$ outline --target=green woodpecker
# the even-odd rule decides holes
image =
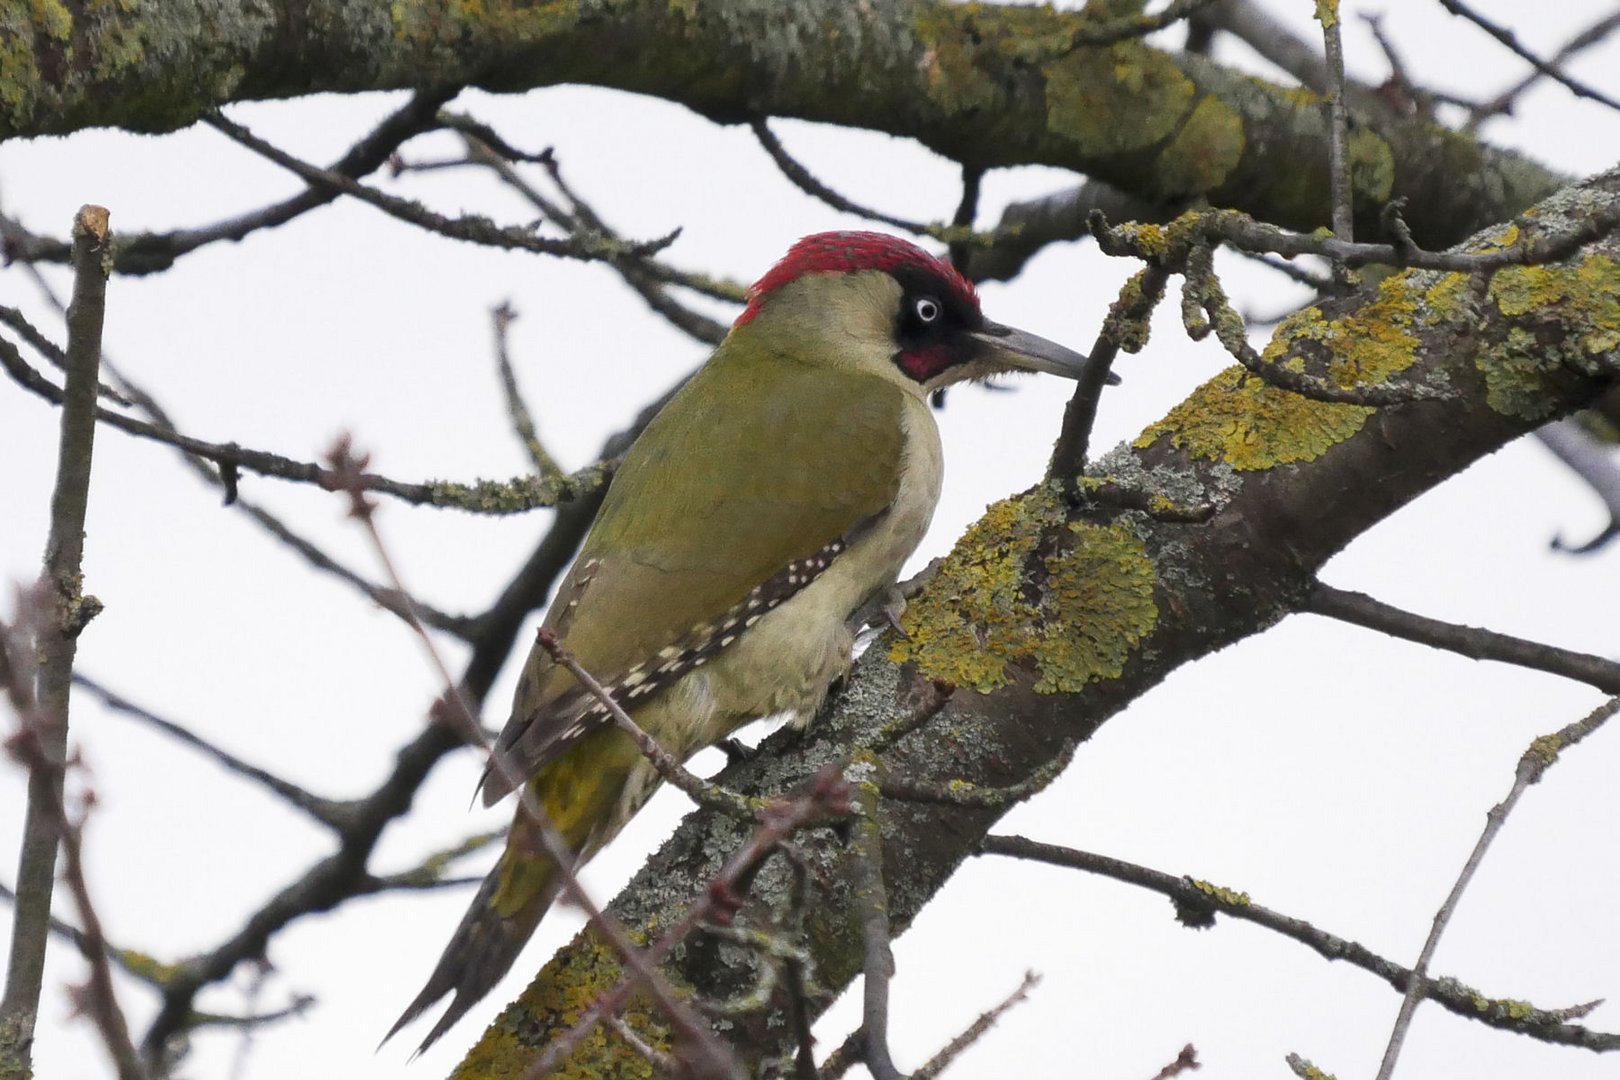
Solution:
[[[942,454],[929,396],[950,383],[1013,371],[1044,371],[1077,378],[1085,358],[1050,341],[986,320],[972,285],[950,266],[908,242],[875,232],[832,232],[802,238],[751,290],[747,306],[712,356],[645,429],[619,468],[578,557],[543,622],[665,749],[682,760],[756,719],[782,713],[807,722],[851,660],[853,612],[889,589],[926,531],[941,488]],[[593,698],[537,644],[526,663],[482,791],[487,805],[524,779],[579,864],[614,836],[659,785],[657,771]],[[500,861],[485,880],[423,990],[404,1012],[390,1036],[448,993],[454,997],[421,1046],[425,1050],[504,975],[560,890],[559,875],[532,835],[534,824],[520,810]]]

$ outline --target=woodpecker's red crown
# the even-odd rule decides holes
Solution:
[[[754,318],[764,300],[774,291],[806,274],[822,272],[847,273],[875,270],[914,280],[927,280],[941,295],[949,295],[962,307],[978,313],[979,302],[973,285],[949,264],[907,241],[887,234],[868,231],[833,231],[809,235],[799,240],[750,290],[747,306],[736,321],[737,326],[745,324]]]

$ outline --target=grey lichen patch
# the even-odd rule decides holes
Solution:
[[[1512,327],[1502,342],[1478,355],[1474,363],[1486,379],[1487,402],[1495,412],[1533,422],[1550,417],[1555,407],[1544,380],[1555,367],[1533,333],[1520,327]]]
[[[388,7],[396,40],[412,47],[415,52],[430,55],[449,53],[468,40],[485,39],[498,35],[500,39],[519,45],[536,42],[573,28],[580,19],[580,0],[541,0],[534,2],[519,0],[456,0],[446,3],[429,0],[395,0]]]

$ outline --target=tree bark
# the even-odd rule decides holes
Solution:
[[[234,101],[464,84],[507,93],[572,82],[662,96],[725,124],[762,116],[789,116],[904,135],[965,164],[988,167],[1039,163],[1077,170],[1155,204],[1201,200],[1305,231],[1327,222],[1329,206],[1323,100],[1309,91],[1272,85],[1193,55],[1170,53],[1130,39],[1102,47],[1075,44],[1103,24],[1081,13],[915,0],[805,0],[785,5],[772,0],[502,0],[477,6],[406,0],[384,5],[325,0],[293,5],[250,4],[239,0],[175,0],[159,5],[48,4],[56,18],[34,19],[28,5],[12,0],[0,12],[0,139],[108,126],[155,132],[187,127],[205,112]],[[1549,194],[1562,180],[1534,163],[1419,119],[1384,115],[1360,117],[1349,141],[1360,239],[1377,236],[1381,207],[1401,197],[1418,244],[1445,247]]]

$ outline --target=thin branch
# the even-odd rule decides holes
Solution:
[[[756,117],[750,121],[750,127],[759,143],[784,177],[805,193],[835,210],[899,229],[917,235],[924,235],[939,238],[945,230],[941,225],[896,217],[864,206],[842,195],[816,178],[813,173],[789,154],[781,142],[770,129],[766,118]]]
[[[569,652],[549,628],[540,628],[537,639],[539,644],[555,662],[569,671],[580,685],[605,708],[619,728],[634,741],[641,752],[656,769],[662,778],[686,794],[696,803],[743,820],[754,820],[767,804],[766,800],[741,796],[702,779],[688,770],[629,715],[612,693]]]
[[[911,1075],[911,1080],[933,1080],[965,1050],[981,1039],[1009,1010],[1026,1000],[1032,989],[1040,983],[1040,976],[1031,971],[1026,971],[1020,984],[1013,992],[999,1003],[983,1013],[920,1068]]]
[[[1080,185],[1005,206],[985,245],[970,246],[962,272],[972,281],[1009,280],[1017,276],[1032,257],[1049,244],[1080,239],[1089,234],[1090,215],[1099,209],[1111,220],[1162,223],[1175,217],[1184,207],[1153,203],[1099,181],[1089,180]]]
[[[1594,101],[1611,109],[1620,110],[1620,102],[1585,83],[1568,75],[1554,64],[1542,59],[1520,43],[1514,31],[1484,17],[1459,0],[1439,0],[1441,6],[1453,15],[1462,17],[1480,28],[1516,55],[1530,64],[1542,75],[1562,85],[1577,97]]]
[[[1460,129],[1471,134],[1485,121],[1497,115],[1511,114],[1518,99],[1545,76],[1543,71],[1536,69],[1494,98],[1475,107]],[[1620,26],[1620,11],[1606,17],[1576,35],[1560,48],[1548,62],[1549,67],[1556,67],[1583,51],[1603,41]]]
[[[1509,794],[1488,813],[1486,825],[1445,900],[1434,916],[1433,923],[1416,962],[1377,1075],[1376,1080],[1390,1080],[1417,1007],[1421,1000],[1428,967],[1441,938],[1464,893],[1502,826],[1528,787],[1538,782],[1564,751],[1576,745],[1601,727],[1620,710],[1620,697],[1614,697],[1583,718],[1549,735],[1536,739],[1520,758]]]
[[[1133,354],[1144,347],[1148,339],[1151,313],[1163,297],[1170,271],[1161,266],[1148,266],[1130,279],[1112,306],[1087,359],[1084,370],[1066,407],[1061,427],[1047,471],[1048,478],[1058,478],[1070,484],[1085,471],[1089,449],[1089,441],[1104,387],[1109,383],[1112,363],[1122,347]]]
[[[0,305],[0,323],[10,327],[26,342],[59,371],[65,372],[68,368],[67,352],[31,323],[19,309]],[[98,397],[129,407],[132,402],[117,390],[103,383],[98,386]]]
[[[1620,694],[1620,663],[1594,655],[1581,653],[1485,629],[1451,623],[1411,613],[1357,592],[1342,590],[1318,582],[1304,602],[1302,610],[1377,630],[1396,637],[1456,653],[1473,659],[1503,662],[1580,681],[1612,694]]]
[[[500,249],[519,250],[585,261],[599,261],[625,255],[651,255],[667,247],[678,235],[678,230],[654,241],[629,245],[602,237],[575,236],[564,239],[540,237],[530,228],[498,226],[487,218],[470,216],[448,217],[417,203],[371,188],[341,174],[311,165],[280,149],[218,113],[203,116],[203,121],[229,138],[301,177],[308,183],[345,194],[373,206],[395,218],[440,235]]]
[[[864,1029],[858,1026],[846,1036],[844,1040],[824,1061],[817,1074],[820,1080],[839,1080],[852,1068],[860,1062],[864,1040]]]
[[[1131,39],[1144,37],[1190,17],[1211,5],[1212,0],[1172,0],[1163,11],[1150,15],[1137,15],[1114,18],[1095,26],[1082,26],[1070,35],[1070,45],[1091,47],[1108,45]]]
[[[88,676],[75,672],[72,683],[94,694],[110,710],[133,718],[197,750],[229,771],[260,786],[322,824],[341,832],[347,823],[351,812],[351,803],[318,796],[293,783],[246,762],[181,725],[159,716],[121,696]]]
[[[491,142],[484,135],[493,135],[486,126],[461,115],[443,114],[440,121],[460,132],[467,147],[467,156],[453,164],[483,166],[543,214],[571,234],[587,231],[621,240],[588,203],[562,181],[560,162],[551,151],[529,155]],[[650,309],[685,333],[708,344],[717,344],[726,334],[726,326],[676,301],[664,286],[677,285],[723,301],[741,303],[747,294],[744,286],[678,270],[649,257],[607,259],[628,286],[644,300]],[[549,199],[514,168],[513,160],[542,164],[572,209],[566,209]]]
[[[895,969],[891,943],[883,869],[883,843],[879,813],[881,768],[876,757],[868,753],[856,756],[851,768],[856,813],[851,854],[856,912],[861,921],[864,950],[863,970],[862,1059],[875,1080],[903,1080],[894,1063],[888,1046],[889,998],[890,985]]]
[[[508,329],[518,316],[508,300],[491,309],[495,354],[509,416],[515,432],[539,475],[543,478],[563,475],[563,471],[540,441],[532,415],[520,392],[508,348]]]
[[[978,209],[985,169],[976,165],[963,164],[961,168],[962,178],[962,193],[952,220],[952,227],[970,234],[978,215]],[[949,245],[949,255],[952,265],[960,272],[966,272],[969,258],[975,247],[961,240]]]
[[[604,483],[613,463],[593,464],[571,474],[547,477],[519,476],[507,481],[477,480],[470,484],[450,481],[403,482],[369,472],[355,480],[364,490],[378,492],[411,504],[459,509],[474,513],[500,515],[519,513],[575,499]],[[320,465],[232,444],[211,443],[180,434],[165,426],[99,408],[95,412],[96,420],[132,435],[165,444],[206,459],[226,469],[243,469],[277,479],[310,483],[327,490],[335,490],[336,475]],[[14,344],[0,337],[0,365],[21,386],[55,404],[62,404],[64,392],[27,364]]]
[[[1413,972],[1354,941],[1323,931],[1305,921],[1276,912],[1252,901],[1247,894],[1189,877],[1179,877],[1106,856],[1031,840],[1021,836],[991,835],[984,839],[978,853],[1011,856],[1084,871],[1162,894],[1174,903],[1178,920],[1195,929],[1211,926],[1217,913],[1261,926],[1307,946],[1329,961],[1341,960],[1376,976],[1403,993],[1411,983]],[[1599,1032],[1568,1022],[1572,1015],[1568,1010],[1545,1010],[1519,1000],[1489,997],[1453,978],[1426,978],[1421,981],[1421,993],[1457,1015],[1496,1028],[1528,1035],[1548,1043],[1573,1046],[1600,1052],[1620,1050],[1620,1033]]]
[[[238,241],[257,231],[285,224],[338,198],[340,192],[331,185],[313,185],[287,200],[210,225],[161,233],[122,234],[112,261],[115,273],[141,275],[167,270],[181,257],[203,247],[222,241]],[[458,86],[419,91],[407,104],[388,116],[325,171],[355,180],[376,170],[408,139],[434,126],[437,112],[460,91]],[[0,234],[7,259],[27,263],[68,261],[68,244],[56,239],[36,236],[15,222],[0,216]]]
[[[21,1074],[29,1073],[29,1047],[39,1007],[58,844],[64,842],[63,774],[68,740],[70,681],[79,633],[101,605],[82,591],[82,563],[93,446],[109,250],[108,211],[88,204],[79,210],[73,224],[74,293],[68,312],[67,379],[63,397],[56,477],[51,500],[50,524],[39,595],[48,612],[34,643],[38,651],[37,722],[31,728],[41,766],[29,768],[27,804],[16,888],[17,895],[5,990],[0,1009],[6,1038],[0,1048],[0,1064]],[[109,1049],[119,1056],[115,1038],[109,1037]]]
[[[1151,1080],[1170,1080],[1188,1071],[1192,1071],[1201,1068],[1201,1064],[1197,1059],[1196,1048],[1190,1043],[1184,1046],[1175,1059],[1170,1062],[1155,1075]]]
[[[1316,16],[1322,25],[1329,76],[1329,85],[1325,103],[1329,132],[1329,160],[1332,228],[1335,238],[1346,243],[1353,241],[1353,194],[1348,152],[1348,113],[1345,100],[1345,78],[1342,39],[1342,19],[1338,0],[1319,0],[1315,8]],[[1342,277],[1336,267],[1336,277]]]

